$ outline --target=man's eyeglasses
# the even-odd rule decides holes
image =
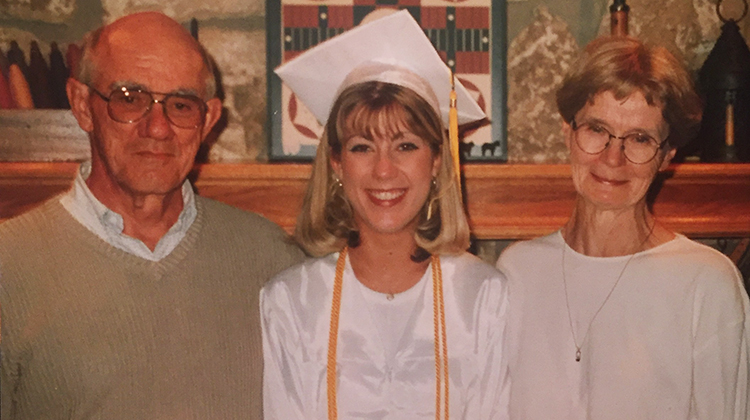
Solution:
[[[89,89],[95,93],[107,103],[108,114],[113,120],[123,123],[132,123],[138,121],[151,111],[154,103],[162,103],[164,113],[168,121],[179,128],[196,128],[201,126],[204,122],[207,106],[205,102],[197,96],[184,94],[151,92],[139,89],[129,89],[125,87],[116,88],[107,96],[89,85]],[[161,100],[154,99],[153,95],[165,95]]]
[[[599,154],[609,147],[613,139],[617,139],[622,140],[622,149],[627,160],[635,164],[644,164],[651,161],[657,154],[659,150],[666,142],[666,140],[659,142],[649,135],[644,133],[633,133],[622,136],[616,136],[600,125],[593,123],[585,123],[577,124],[575,120],[571,120],[571,126],[575,133],[576,142],[582,151],[589,154]]]

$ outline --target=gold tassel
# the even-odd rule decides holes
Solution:
[[[450,98],[449,121],[449,137],[451,153],[453,159],[454,169],[460,197],[461,196],[460,155],[459,147],[458,124],[457,101],[457,96],[455,90],[455,75],[451,70],[451,87]]]

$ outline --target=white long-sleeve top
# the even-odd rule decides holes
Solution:
[[[435,419],[435,371],[432,272],[429,267],[417,285],[389,301],[386,296],[368,289],[357,280],[347,259],[343,280],[337,351],[338,413],[340,419]],[[261,307],[264,347],[264,413],[266,420],[327,419],[326,368],[333,284],[338,253],[290,268],[275,277],[261,292]],[[449,363],[450,419],[507,419],[507,374],[503,343],[506,321],[507,295],[505,278],[491,266],[468,254],[457,256],[441,256]]]
[[[745,419],[748,387],[748,301],[739,272],[727,257],[712,249],[694,242],[681,235],[669,242],[631,256],[600,258],[579,254],[565,244],[559,231],[548,236],[512,245],[500,256],[497,266],[508,276],[510,296],[509,332],[511,389],[510,398],[511,418],[528,420],[569,419],[597,419],[717,420]],[[565,253],[565,270],[573,329],[582,353],[580,362],[575,361],[576,351],[566,305],[563,278],[563,249]],[[598,315],[592,319],[623,270],[622,277]]]

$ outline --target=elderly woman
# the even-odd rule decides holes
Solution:
[[[349,57],[347,47],[354,47],[355,62],[336,93],[313,166],[313,171],[294,237],[315,259],[278,274],[261,293],[264,347],[264,410],[267,419],[439,419],[491,419],[507,417],[506,371],[502,349],[507,302],[504,277],[492,267],[465,252],[470,237],[442,115],[447,115],[435,89],[448,99],[450,75],[408,12],[401,12],[360,27],[315,48],[311,54]],[[424,38],[440,72],[434,78],[414,72],[419,63],[395,62],[391,59],[355,58],[359,50],[371,55],[374,50],[360,44],[370,37],[387,35],[388,49],[403,48],[405,41]],[[300,71],[328,74],[312,60],[299,62]],[[413,28],[407,34],[392,30],[389,26]],[[326,88],[307,99],[312,104]],[[282,71],[281,76],[289,83],[295,79]],[[304,85],[295,91],[305,99]],[[419,56],[419,51],[405,55]]]
[[[560,231],[535,240],[514,244],[501,255],[497,265],[508,277],[511,300],[509,323],[510,339],[511,417],[518,419],[745,419],[747,386],[747,300],[738,271],[727,257],[664,227],[651,215],[645,197],[658,172],[666,168],[678,147],[684,144],[699,122],[701,109],[688,74],[665,49],[649,47],[631,37],[595,39],[564,81],[557,98],[577,196],[571,218]]]

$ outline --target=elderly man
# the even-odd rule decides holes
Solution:
[[[1,419],[260,419],[262,363],[258,302],[259,287],[269,276],[302,259],[301,251],[286,242],[282,230],[265,219],[195,195],[186,179],[199,147],[221,114],[211,63],[201,46],[176,22],[162,14],[149,12],[127,16],[89,35],[79,74],[68,82],[67,91],[75,118],[90,137],[92,161],[83,165],[70,192],[0,226],[0,303],[2,310]]]

